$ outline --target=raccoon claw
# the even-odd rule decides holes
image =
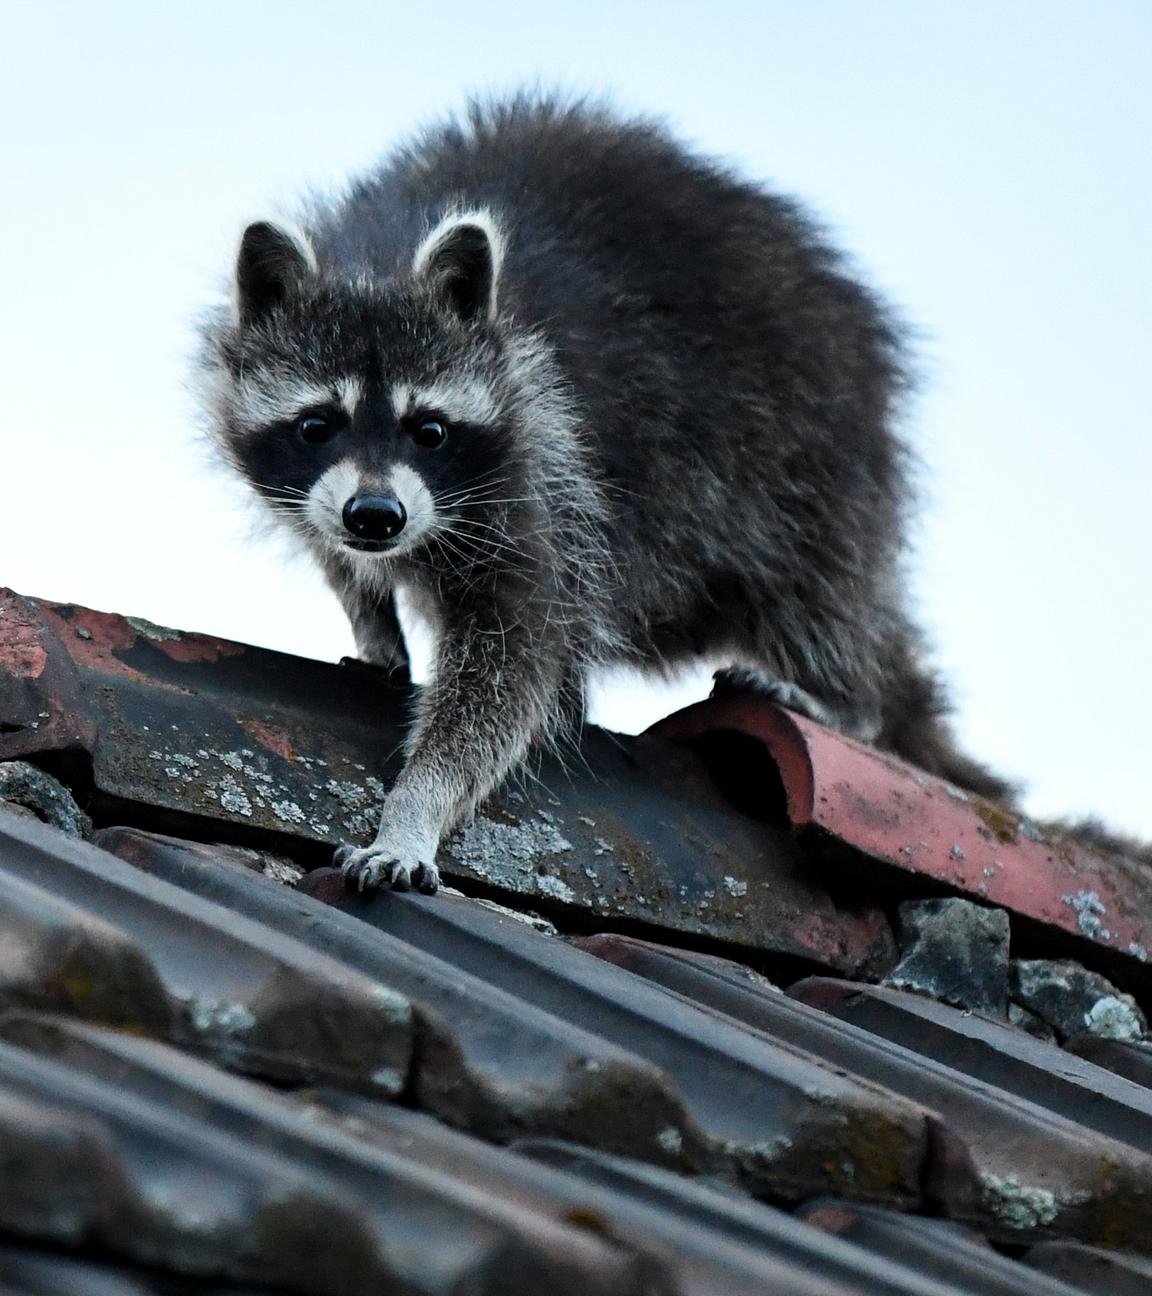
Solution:
[[[414,885],[421,893],[431,895],[437,891],[440,879],[437,865],[424,862],[406,862],[399,859],[387,848],[374,845],[366,848],[340,847],[334,855],[334,864],[340,868],[347,884],[361,893],[375,891],[385,884],[395,891],[409,891]]]
[[[436,893],[440,884],[440,880],[438,868],[435,864],[420,864],[415,871],[414,877],[416,882],[417,888],[422,894],[431,895]]]
[[[711,697],[716,698],[749,693],[758,695],[815,720],[827,723],[828,709],[800,687],[762,672],[744,668],[732,667],[714,673]]]
[[[829,727],[840,728],[835,713],[805,690],[796,685],[757,671],[740,668],[730,668],[714,673],[711,697],[715,698],[750,693],[769,699],[780,706],[798,713]]]

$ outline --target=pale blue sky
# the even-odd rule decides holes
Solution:
[[[1152,366],[1152,3],[919,0],[793,0],[789,3],[378,4],[339,0],[319,3],[7,3],[4,7],[0,231],[6,249],[0,335],[8,404],[3,437],[0,584],[328,659],[351,648],[338,607],[309,569],[249,532],[242,496],[205,466],[184,386],[195,314],[219,287],[245,220],[286,210],[306,186],[334,186],[422,120],[458,106],[466,94],[532,83],[611,92],[623,106],[666,115],[686,139],[807,200],[918,331],[922,388],[907,421],[927,467],[913,581],[940,660],[954,684],[962,733],[973,750],[1031,785],[1030,806],[1043,813],[1098,810],[1117,825],[1152,835],[1150,536],[1152,430],[1146,386]],[[596,717],[619,728],[637,728],[704,686],[699,678],[677,691],[616,688],[600,693]]]

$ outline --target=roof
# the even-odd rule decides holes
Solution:
[[[1147,1292],[1152,1269],[1152,1048],[1141,1038],[1151,985],[1152,876],[1138,864],[1045,836],[1025,821],[758,699],[723,698],[686,709],[637,739],[589,729],[577,763],[541,767],[497,796],[446,849],[447,894],[350,894],[327,863],[332,843],[372,832],[375,807],[396,770],[407,696],[358,663],[332,666],[4,592],[0,594],[0,762],[0,952],[0,1278],[17,1291],[236,1291],[250,1285],[315,1296],[364,1292],[461,1293],[895,1294]]]

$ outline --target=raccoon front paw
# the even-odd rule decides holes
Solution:
[[[409,891],[414,885],[422,893],[430,895],[436,893],[440,880],[436,863],[419,858],[415,852],[398,849],[388,842],[379,840],[366,848],[340,847],[335,853],[334,864],[340,868],[347,884],[363,893],[373,891],[386,884],[396,891]]]

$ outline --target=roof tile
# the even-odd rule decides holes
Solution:
[[[0,808],[0,866],[14,922],[18,906],[23,940],[12,975],[24,981],[54,969],[59,982],[43,982],[43,992],[52,1007],[65,1000],[73,1012],[135,1023],[210,1054],[221,1062],[296,1083],[325,1078],[361,1088],[397,1094],[405,1085],[414,1040],[409,1005],[402,996],[309,948],[170,884],[147,876],[106,852]]]
[[[773,778],[783,781],[790,823],[830,845],[849,849],[902,874],[929,880],[976,900],[995,904],[1119,959],[1133,979],[1152,987],[1147,951],[1152,947],[1152,872],[1133,860],[1090,852],[1072,838],[1047,839],[1032,823],[1002,806],[972,796],[881,751],[853,741],[758,697],[732,696],[705,701],[672,715],[649,730],[650,734],[691,743],[724,732],[755,737],[771,755],[776,767]]]
[[[130,1092],[122,1075],[98,1081],[70,1062],[49,1060],[5,1042],[0,1043],[0,1119],[6,1152],[0,1163],[0,1217],[5,1227],[42,1238],[73,1243],[88,1239],[144,1263],[158,1262],[180,1271],[283,1283],[294,1290],[336,1295],[354,1286],[363,1290],[375,1272],[382,1279],[365,1225],[332,1182],[302,1172],[273,1151],[256,1149],[207,1128],[202,1120]],[[6,1041],[27,1028],[26,1020],[10,1014],[0,1020],[0,1030]],[[179,1066],[195,1069],[199,1065],[174,1053]]]
[[[52,1296],[161,1294],[254,1282],[309,1296],[376,1291],[511,1296],[545,1289],[591,1296],[948,1296],[1061,1290],[954,1222],[966,1221],[1036,1264],[1059,1253],[1124,1292],[1147,1285],[1146,1260],[1098,1248],[1150,1249],[1152,1093],[1144,1046],[1078,1038],[1066,1052],[995,1021],[866,984],[809,977],[781,992],[745,963],[599,930],[606,926],[734,954],[785,984],[815,968],[877,980],[894,962],[889,913],[903,900],[950,937],[957,912],[970,920],[951,982],[935,936],[918,944],[914,981],[968,1005],[981,933],[994,934],[1001,986],[1009,926],[1014,953],[1079,959],[1139,994],[1151,986],[1139,939],[1117,940],[1149,918],[1149,876],[1132,865],[1039,841],[1028,824],[760,701],[717,698],[634,740],[589,730],[581,770],[542,766],[539,781],[505,790],[449,848],[450,872],[485,898],[351,895],[323,861],[332,840],[370,833],[402,727],[403,696],[369,668],[324,666],[122,618],[0,594],[0,755],[42,763],[100,824],[94,846],[0,808],[0,1143],[0,1226],[76,1252],[155,1266],[77,1274],[22,1250],[17,1279],[0,1244],[0,1282]],[[228,838],[227,847],[157,835],[140,827]],[[823,1230],[766,1203],[797,1203]],[[877,1204],[948,1216],[953,1222],[881,1211]],[[308,1088],[281,1093],[235,1072]],[[978,855],[1015,863],[1010,880]],[[1003,911],[980,907],[995,885]]]
[[[113,1251],[145,1261],[160,1260],[178,1270],[257,1280],[308,1293],[364,1293],[395,1289],[432,1296],[454,1296],[464,1290],[535,1296],[543,1289],[561,1296],[638,1296],[648,1281],[626,1252],[582,1229],[520,1206],[514,1210],[491,1195],[429,1170],[410,1153],[382,1148],[270,1089],[236,1078],[154,1042],[47,1017],[7,1015],[0,1022],[0,1092],[58,1095],[96,1127],[115,1160],[116,1200],[90,1200],[89,1226]]]
[[[928,1137],[921,1111],[854,1079],[839,1076],[787,1047],[776,1046],[689,1004],[673,1003],[642,981],[492,910],[449,896],[427,899],[385,891],[367,899],[347,892],[332,872],[334,909],[291,893],[246,870],[226,870],[143,846],[138,835],[129,853],[146,867],[340,957],[351,958],[423,1005],[423,1021],[442,1021],[459,1054],[479,1070],[484,1063],[511,1097],[556,1091],[528,1084],[524,1071],[556,1056],[555,1039],[574,1041],[578,1064],[562,1063],[564,1101],[502,1123],[566,1124],[569,1138],[590,1128],[568,1114],[572,1107],[589,1111],[598,1145],[659,1161],[686,1160],[738,1173],[760,1193],[793,1198],[849,1181],[858,1193],[888,1202],[916,1203]],[[484,1123],[459,1098],[460,1067],[453,1069],[447,1101],[434,1073],[421,1075],[419,1060],[413,1088],[426,1106],[455,1123]],[[529,1048],[523,1035],[535,1022],[552,1049]],[[631,1069],[623,1073],[608,1064],[625,1049]],[[498,1012],[507,1025],[495,1029]]]
[[[912,1203],[920,1199],[922,1174],[932,1137],[921,1109],[856,1078],[837,1073],[789,1043],[764,1037],[689,1001],[667,995],[645,982],[568,944],[544,937],[519,924],[467,902],[423,904],[415,897],[385,892],[366,900],[334,885],[330,894],[342,911],[416,946],[436,949],[441,959],[562,1019],[577,1021],[601,1037],[642,1054],[669,1075],[706,1140],[712,1166],[736,1173],[752,1191],[771,1197],[793,1198],[819,1191],[818,1184],[850,1183],[855,1194],[887,1202]]]
[[[420,1105],[448,1121],[503,1140],[530,1132],[596,1140],[603,1146],[689,1164],[702,1157],[702,1137],[667,1078],[647,1059],[590,1031],[578,1013],[558,1018],[531,1005],[514,985],[505,991],[455,965],[440,947],[381,933],[359,919],[197,847],[134,830],[110,829],[97,834],[100,843],[156,878],[167,879],[189,892],[257,923],[269,935],[303,943],[356,976],[403,996],[412,1006],[418,1040],[408,1092]],[[443,895],[430,899],[432,909],[477,911],[539,940],[548,952],[561,947],[558,941],[466,901]]]
[[[1152,1041],[1137,1043],[1127,1043],[1104,1039],[1089,1035],[1083,1035],[1069,1042],[1068,1050],[1152,1092]]]
[[[814,978],[793,985],[789,994],[872,1033],[973,1078],[1008,1091],[1110,1139],[1119,1140],[1144,1153],[1152,1151],[1152,1091],[1042,1040],[978,1013],[963,1012],[927,998],[885,988]]]
[[[1147,1296],[1152,1289],[1152,1264],[1143,1259],[1076,1245],[1065,1241],[1037,1244],[1023,1256],[1023,1263],[1042,1273],[1068,1284],[1078,1293],[1089,1293],[1093,1296]]]
[[[947,1130],[962,1139],[980,1174],[976,1193],[955,1164],[955,1152],[927,1164],[928,1182],[950,1216],[973,1221],[1005,1240],[1048,1236],[1056,1230],[1084,1239],[1143,1249],[1152,1245],[1142,1221],[1152,1202],[1152,1156],[1060,1116],[1018,1094],[964,1074],[941,1061],[822,1010],[826,1005],[838,1013],[852,992],[913,999],[898,992],[818,981],[802,982],[786,995],[752,984],[737,973],[727,974],[676,951],[617,936],[596,936],[581,942],[584,948],[779,1040],[881,1085],[940,1114]],[[974,1020],[954,1009],[942,1009],[959,1022]],[[1021,1034],[1025,1044],[1047,1047]],[[791,996],[816,1000],[820,1008]],[[824,990],[831,983],[835,996]]]
[[[948,1285],[950,1290],[977,1292],[982,1296],[1077,1296],[1077,1288],[1026,1269],[1013,1260],[998,1254],[977,1234],[952,1223],[833,1201],[817,1201],[804,1206],[799,1213],[803,1219],[874,1253],[880,1260],[913,1268],[916,1272]]]

